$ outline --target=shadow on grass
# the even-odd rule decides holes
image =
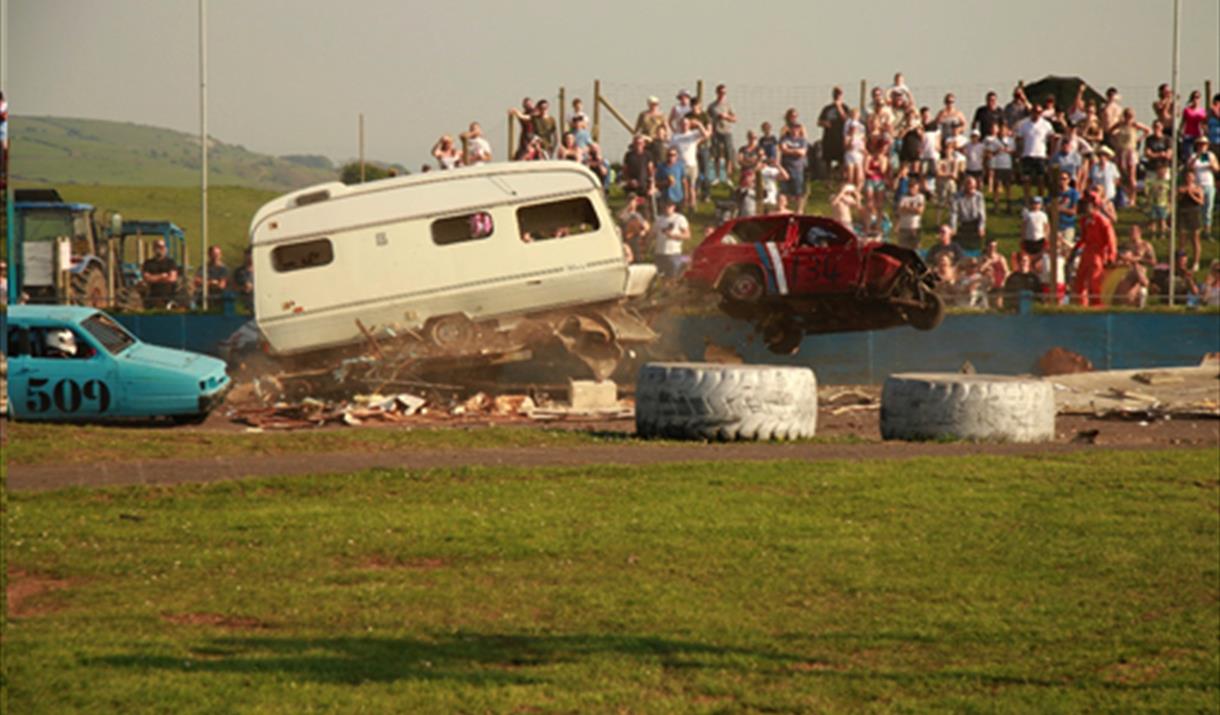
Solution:
[[[403,680],[442,681],[475,685],[524,685],[545,683],[544,667],[599,659],[612,661],[612,667],[621,668],[624,660],[655,663],[671,671],[715,670],[862,683],[884,682],[918,688],[942,681],[984,688],[1031,687],[1051,690],[1170,691],[1175,690],[1216,691],[1217,684],[1180,676],[1146,681],[1102,678],[1097,674],[1022,674],[1020,666],[967,668],[891,669],[874,665],[858,665],[835,658],[826,660],[766,649],[741,648],[646,636],[479,634],[462,633],[429,639],[364,637],[302,638],[261,636],[212,638],[189,647],[187,656],[126,654],[89,659],[86,665],[137,670],[203,674],[276,675],[324,684],[388,683]],[[933,642],[926,635],[896,634],[882,640],[919,643]],[[841,634],[811,640],[854,641],[856,636]],[[873,635],[859,641],[877,641]]]
[[[245,637],[212,638],[190,649],[190,657],[130,654],[100,657],[87,661],[93,666],[200,673],[281,674],[294,678],[324,683],[390,682],[404,679],[439,680],[492,684],[527,684],[542,680],[521,670],[606,656],[657,661],[669,669],[727,668],[745,661],[775,663],[798,662],[797,656],[762,650],[736,648],[654,637],[585,635],[547,636],[508,634],[459,634],[428,639],[360,637],[316,638]]]

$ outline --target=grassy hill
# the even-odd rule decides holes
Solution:
[[[198,136],[167,129],[131,123],[86,119],[12,116],[10,120],[11,157],[10,172],[14,183],[35,183],[63,186],[71,184],[96,184],[132,186],[197,186],[199,181],[200,152]],[[232,185],[282,192],[336,179],[339,171],[323,156],[274,157],[250,151],[239,145],[226,144],[212,137],[209,152],[210,183],[215,186]]]

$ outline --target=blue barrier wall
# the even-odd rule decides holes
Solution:
[[[938,329],[925,333],[905,326],[884,331],[807,336],[795,356],[777,356],[768,352],[746,324],[719,316],[685,316],[674,318],[667,329],[675,332],[678,346],[692,361],[702,359],[708,341],[735,348],[747,362],[813,366],[821,382],[828,384],[880,383],[891,373],[909,371],[957,371],[967,359],[978,372],[1002,374],[1031,373],[1038,358],[1050,348],[1061,347],[1087,357],[1098,370],[1196,365],[1205,353],[1220,352],[1220,314],[1166,314],[1125,312],[1121,313],[1025,314],[950,314]],[[115,317],[145,342],[214,354],[218,343],[239,328],[249,317],[216,314],[210,315],[120,315]]]
[[[823,384],[881,383],[890,373],[912,371],[957,371],[967,359],[978,372],[1000,374],[1032,373],[1037,359],[1050,348],[1061,347],[1087,357],[1097,369],[1119,369],[1197,365],[1205,353],[1220,351],[1220,316],[1214,314],[1170,314],[1100,313],[1096,314],[949,315],[938,329],[926,333],[906,327],[874,332],[846,333],[806,337],[795,356],[771,355],[746,326],[719,317],[688,317],[678,321],[680,346],[691,359],[701,359],[707,340],[736,349],[747,362],[812,366]]]
[[[217,346],[252,317],[248,316],[214,314],[124,314],[113,316],[129,330],[143,341],[163,346],[216,355]]]

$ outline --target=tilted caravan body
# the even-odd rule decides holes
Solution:
[[[366,341],[362,327],[401,329],[439,337],[455,334],[456,322],[436,330],[443,321],[465,321],[470,325],[509,327],[521,317],[569,307],[614,303],[645,290],[655,271],[651,266],[630,266],[595,175],[571,161],[485,165],[389,179],[353,186],[333,182],[289,194],[264,205],[253,218],[250,234],[255,272],[255,311],[259,328],[274,354],[291,355]]]

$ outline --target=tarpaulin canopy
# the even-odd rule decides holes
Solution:
[[[1075,100],[1080,85],[1085,85],[1085,94],[1084,98],[1086,105],[1090,102],[1096,102],[1099,108],[1104,104],[1104,97],[1079,77],[1047,76],[1037,81],[1026,85],[1024,90],[1027,98],[1033,103],[1043,103],[1048,95],[1054,96],[1056,107],[1062,110],[1069,109]]]

